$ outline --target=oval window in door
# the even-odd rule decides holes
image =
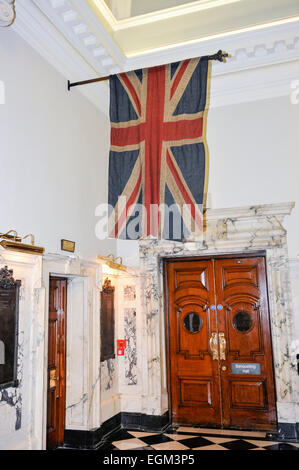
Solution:
[[[203,325],[203,321],[201,317],[196,313],[195,312],[191,312],[185,316],[183,321],[183,325],[186,330],[190,333],[196,333],[200,331]]]
[[[246,333],[250,331],[252,328],[253,324],[253,320],[252,316],[248,313],[243,311],[244,312],[238,312],[233,318],[233,327],[238,331],[242,333]]]

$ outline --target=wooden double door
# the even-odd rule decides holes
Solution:
[[[276,425],[275,393],[265,265],[265,260],[263,256],[246,258],[190,260],[169,260],[166,265],[168,289],[168,312],[169,382],[173,423],[181,424],[233,428],[274,430]]]

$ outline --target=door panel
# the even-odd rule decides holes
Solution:
[[[265,400],[266,396],[265,389],[265,381],[256,381],[256,379],[245,379],[243,380],[239,379],[237,380],[232,380],[230,385],[231,393],[231,405],[233,409],[242,409],[247,408],[251,410],[252,408],[256,409],[260,409],[264,410],[267,404]]]
[[[200,421],[205,425],[217,426],[221,424],[220,407],[218,361],[213,361],[209,343],[212,333],[217,331],[216,316],[210,314],[210,305],[214,303],[215,294],[214,289],[213,266],[212,261],[204,261],[200,262],[177,262],[168,264],[169,298],[170,353],[171,357],[171,385],[173,421],[184,424],[194,424]]]
[[[47,449],[53,449],[63,442],[64,438],[65,404],[65,333],[66,297],[67,281],[64,279],[56,279],[52,278],[50,282],[49,313],[48,346],[48,392],[47,415]]]
[[[218,321],[219,333],[223,332],[226,340],[226,347],[225,358],[220,361],[221,381],[223,404],[223,425],[227,427],[241,427],[272,430],[276,425],[276,418],[274,384],[269,316],[266,283],[265,263],[263,257],[258,258],[220,259],[215,261],[215,273],[217,304],[223,305],[223,309],[218,310]],[[235,371],[231,368],[235,363]]]
[[[264,257],[255,258],[216,259],[193,261],[172,261],[167,263],[170,370],[169,372],[173,422],[179,424],[197,424],[213,426],[238,427],[270,430],[275,428],[276,422],[275,396],[265,266]]]

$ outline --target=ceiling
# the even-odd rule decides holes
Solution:
[[[109,0],[109,7],[105,0],[16,0],[16,20],[12,27],[37,51],[65,77],[67,90],[67,80],[73,82],[161,64],[214,53],[221,49],[230,53],[230,58],[226,63],[212,62],[211,107],[228,105],[279,96],[289,96],[292,81],[299,78],[299,0],[198,0],[194,1],[168,0]],[[80,92],[107,115],[109,96],[107,82],[73,88],[72,93]],[[120,5],[126,5],[128,17],[119,20],[111,11]],[[149,4],[154,11],[148,12]]]
[[[175,45],[201,41],[215,37],[219,38],[245,31],[252,31],[273,24],[292,21],[299,16],[299,0],[199,0],[195,1],[163,0],[85,0],[89,6],[117,44],[127,57],[133,57],[138,55],[163,49]]]
[[[117,20],[133,17],[155,12],[162,10],[171,8],[183,5],[189,3],[194,3],[199,0],[132,0],[104,0],[108,7],[111,11]],[[214,0],[202,0],[206,3]]]

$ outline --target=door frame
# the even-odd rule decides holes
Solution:
[[[48,335],[49,313],[50,278],[66,279],[68,292],[67,301],[67,306],[68,318],[66,321],[66,346],[68,336],[70,333],[70,328],[68,328],[68,324],[73,316],[73,298],[72,283],[77,280],[80,279],[84,280],[84,292],[82,298],[82,316],[88,315],[88,307],[86,304],[86,300],[88,297],[88,284],[89,278],[86,276],[82,276],[79,274],[66,273],[67,269],[65,264],[70,258],[60,257],[52,263],[45,263],[43,267],[43,280],[45,288],[45,311],[44,326],[45,330],[44,345],[43,370],[43,379],[42,402],[43,409],[41,419],[41,427],[42,433],[41,446],[42,450],[46,450],[47,446],[47,404],[48,382],[48,344],[49,340]],[[67,396],[70,391],[69,376],[70,375],[69,368],[70,362],[66,360],[66,392],[65,396],[67,402]],[[65,428],[67,424],[67,420],[65,421]]]
[[[32,296],[32,321],[30,345],[30,372],[34,373],[36,386],[34,386],[30,394],[30,411],[32,419],[32,428],[30,448],[34,450],[46,450],[47,430],[48,346],[49,286],[49,276],[68,278],[68,303],[67,308],[68,314],[67,335],[68,349],[70,349],[72,340],[78,345],[75,359],[67,353],[66,404],[66,430],[71,429],[86,430],[100,428],[102,417],[99,400],[94,400],[89,404],[92,391],[95,397],[100,393],[100,384],[98,377],[100,362],[99,356],[94,352],[99,350],[100,341],[99,334],[99,318],[100,306],[98,301],[102,285],[102,273],[101,264],[97,261],[88,260],[75,256],[54,253],[47,254],[42,257],[33,256],[29,266],[32,270]],[[87,403],[84,399],[78,403],[82,393],[88,398]],[[93,358],[89,368],[85,367],[89,357]],[[76,405],[76,413],[71,412]],[[33,405],[39,402],[40,408]],[[21,265],[25,263],[22,257]]]
[[[172,405],[171,382],[171,367],[170,346],[169,323],[169,313],[168,290],[168,282],[167,271],[168,264],[185,261],[198,261],[216,259],[223,259],[250,258],[263,257],[265,262],[265,275],[267,295],[269,318],[270,338],[272,358],[273,383],[275,398],[276,420],[276,424],[278,424],[277,409],[277,398],[275,374],[272,333],[272,328],[270,318],[271,313],[270,310],[269,294],[267,270],[267,255],[265,249],[253,252],[239,253],[211,254],[198,256],[198,255],[193,256],[175,257],[162,257],[163,275],[163,289],[164,311],[165,338],[166,360],[167,388],[169,412],[169,420],[172,425]]]
[[[63,434],[65,430],[66,420],[66,383],[67,361],[67,331],[68,309],[68,294],[69,278],[66,276],[58,275],[54,275],[50,274],[49,279],[49,290],[48,295],[50,295],[50,288],[51,280],[64,281],[66,282],[66,299],[65,312],[64,331],[64,356],[63,360],[64,364],[64,379],[63,390],[62,403],[59,403],[59,408],[58,412],[62,420],[61,425],[63,428]],[[49,328],[49,303],[48,305],[47,327]],[[47,398],[46,407],[46,414],[48,410],[48,400]],[[49,348],[49,334],[47,337],[47,345]],[[46,430],[48,423],[48,419],[47,417]],[[47,395],[48,393],[48,383],[47,385]],[[61,432],[59,428],[58,433]],[[47,437],[47,430],[46,432],[46,439]]]

